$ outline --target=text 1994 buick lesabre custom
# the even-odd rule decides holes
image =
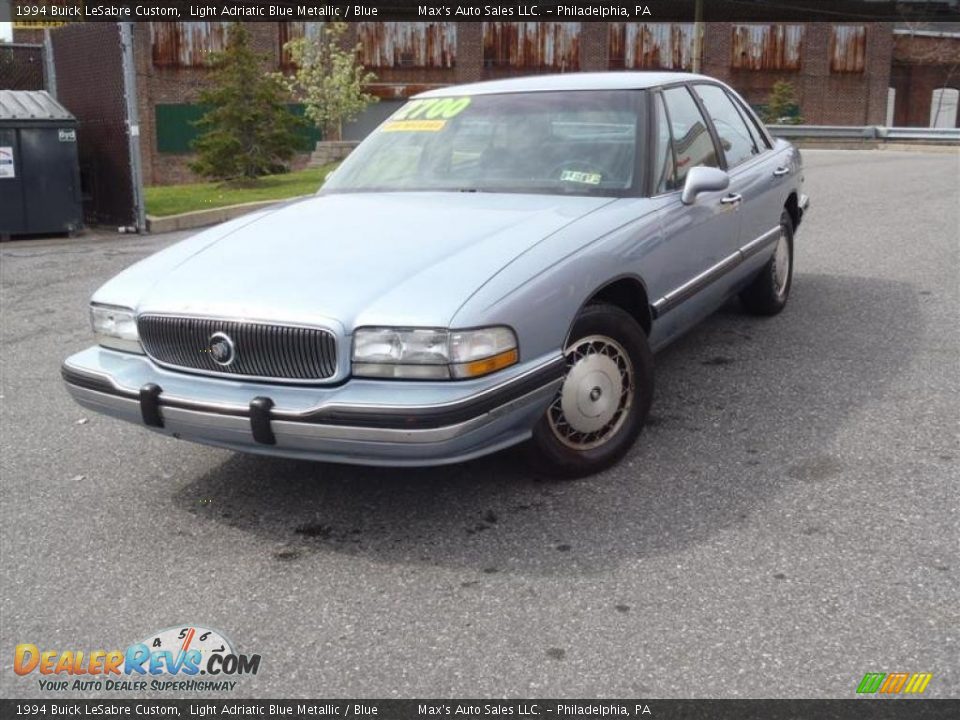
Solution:
[[[628,450],[646,420],[653,392],[653,354],[737,293],[748,311],[772,316],[783,308],[791,286],[794,233],[806,209],[800,153],[785,141],[774,139],[735,92],[708,77],[673,73],[607,73],[525,78],[446,88],[418,95],[390,117],[331,175],[317,196],[228,222],[172,246],[120,273],[95,293],[90,309],[99,344],[65,360],[62,376],[81,405],[185,439],[248,452],[365,464],[424,465],[464,460],[527,440],[541,469],[581,475],[610,465]]]

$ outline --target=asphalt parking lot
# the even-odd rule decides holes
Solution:
[[[789,308],[773,320],[747,317],[733,303],[658,357],[658,386],[650,423],[623,464],[592,479],[558,483],[533,478],[514,451],[459,466],[421,470],[372,469],[257,458],[185,443],[84,411],[62,389],[58,368],[63,357],[91,344],[86,305],[92,290],[119,270],[181,235],[8,242],[0,246],[2,319],[2,485],[2,628],[0,686],[4,697],[39,697],[36,679],[13,675],[13,647],[28,642],[52,649],[122,648],[162,628],[193,622],[222,630],[242,652],[262,654],[260,674],[242,680],[237,697],[851,697],[864,672],[933,672],[927,696],[960,696],[960,448],[957,441],[960,392],[960,154],[806,150],[811,210],[798,235],[794,284]]]

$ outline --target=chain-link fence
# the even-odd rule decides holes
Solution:
[[[78,144],[83,192],[85,221],[89,224],[103,224],[115,226],[132,226],[136,223],[125,95],[119,23],[79,23],[60,28],[51,33],[58,100],[72,112],[78,121]]]
[[[45,89],[44,62],[43,49],[42,45],[16,43],[0,43],[0,90],[26,90],[33,91]]]

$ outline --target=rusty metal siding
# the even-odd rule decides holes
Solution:
[[[286,44],[291,41],[301,38],[304,34],[304,22],[280,22],[278,25],[278,39],[280,63],[282,69],[289,70],[295,66],[289,52],[286,48]]]
[[[866,57],[866,25],[835,25],[831,27],[830,48],[830,64],[831,72],[838,73],[861,73],[865,71]]]
[[[483,41],[483,62],[486,69],[506,68],[529,71],[575,71],[580,69],[581,23],[553,22],[484,22],[482,27]]]
[[[696,49],[695,27],[693,23],[634,23],[612,22],[609,26],[609,51],[608,64],[610,68],[621,69],[655,69],[692,70]]]
[[[291,22],[278,22],[278,29],[279,50],[281,69],[290,70],[296,67],[289,52],[285,47],[285,43],[305,37],[314,38],[321,30],[324,24],[323,22],[289,21]]]
[[[747,70],[778,70],[797,71],[801,70],[803,45],[805,26],[798,24],[735,24],[732,29],[731,58],[731,68]]]
[[[222,51],[226,45],[227,29],[230,22],[150,22],[150,34],[153,65],[157,67],[202,67],[206,65],[211,53]]]
[[[364,65],[371,68],[454,68],[456,57],[456,24],[451,22],[360,22],[358,26],[358,39],[360,46],[360,58]]]

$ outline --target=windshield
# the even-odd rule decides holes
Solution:
[[[542,92],[415,99],[408,102],[379,127],[342,164],[325,183],[323,191],[465,191],[557,193],[620,195],[633,187],[636,162],[637,92],[578,91],[574,92]]]

